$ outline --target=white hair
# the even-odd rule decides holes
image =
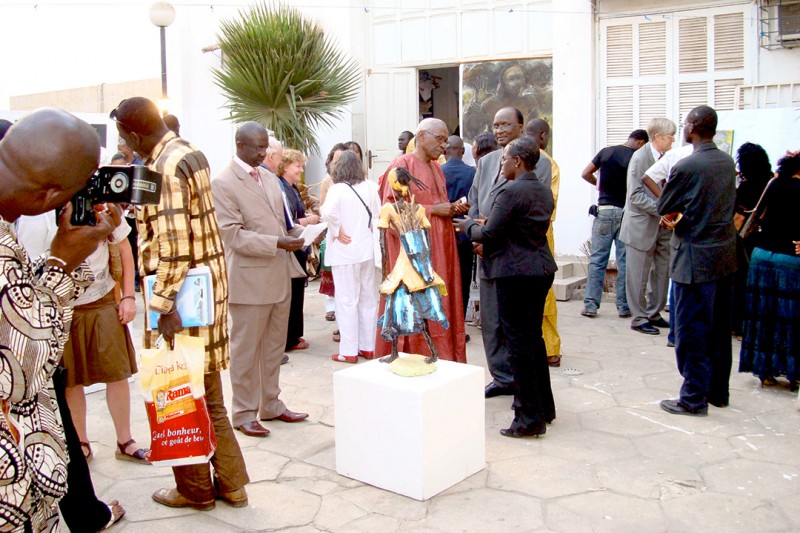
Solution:
[[[271,134],[269,134],[269,145],[266,151],[267,155],[282,150],[282,143]]]
[[[417,135],[422,131],[426,131],[426,132],[436,126],[440,126],[444,128],[449,133],[445,122],[439,119],[435,118],[426,118],[421,121],[418,126],[415,133]]]

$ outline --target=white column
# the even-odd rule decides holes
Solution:
[[[585,0],[560,0],[554,4],[553,23],[553,136],[554,158],[560,167],[561,175],[557,219],[554,227],[556,252],[560,254],[580,254],[579,247],[591,235],[591,219],[587,215],[588,206],[597,198],[592,187],[579,177],[581,172],[595,154],[594,148],[596,107],[598,100],[596,77],[596,33],[591,4]]]

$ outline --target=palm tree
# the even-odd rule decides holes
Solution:
[[[299,11],[281,4],[262,3],[240,11],[238,20],[223,21],[218,38],[223,59],[221,68],[213,70],[215,82],[227,97],[231,120],[237,123],[253,120],[272,130],[286,145],[307,151],[319,151],[313,133],[314,128],[323,125],[331,126],[333,119],[343,114],[343,107],[355,97],[360,77],[359,68],[355,61],[339,51],[316,22],[304,18]]]

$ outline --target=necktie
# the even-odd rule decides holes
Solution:
[[[259,175],[256,169],[252,169],[249,173],[253,178],[256,182],[260,182]]]
[[[498,168],[497,173],[493,181],[493,185],[497,183],[499,179],[501,173],[502,167],[502,159]]]

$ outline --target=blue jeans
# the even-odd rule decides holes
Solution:
[[[625,288],[626,254],[625,245],[619,239],[619,234],[623,213],[623,208],[601,209],[594,221],[592,229],[592,252],[590,258],[587,284],[585,289],[584,306],[587,311],[595,311],[599,309],[602,296],[604,279],[612,244],[615,244],[618,273],[616,285],[616,306],[619,314],[629,314]]]

